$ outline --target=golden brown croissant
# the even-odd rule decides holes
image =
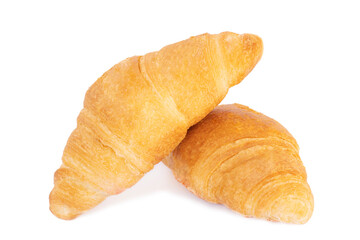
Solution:
[[[110,195],[119,193],[134,184],[157,163],[173,150],[185,136],[188,128],[202,119],[223,99],[230,87],[239,83],[254,67],[262,55],[262,42],[259,37],[249,34],[240,35],[228,32],[215,35],[204,34],[165,47],[159,51],[140,56],[131,57],[115,65],[94,83],[87,92],[84,102],[84,107],[77,118],[77,127],[70,136],[63,154],[63,164],[55,173],[54,181],[55,185],[50,195],[50,211],[59,218],[70,219],[94,207]]]
[[[177,180],[185,185],[191,192],[208,201],[223,204],[245,216],[263,218],[274,221],[280,221],[290,223],[305,223],[311,217],[313,209],[313,197],[307,181],[305,169],[299,156],[299,149],[295,140],[289,132],[276,121],[264,115],[239,104],[218,106],[198,124],[190,128],[185,138],[179,145],[163,162],[171,168]]]

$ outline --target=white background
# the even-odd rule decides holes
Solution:
[[[306,239],[332,237],[359,239],[360,191],[359,88],[360,74],[360,10],[355,1],[246,1],[163,1],[113,1],[83,1],[0,1],[0,160],[1,203],[0,208],[0,239],[36,238],[46,239]],[[76,125],[76,121],[87,88],[112,65],[128,57],[157,50],[164,46],[205,32],[218,33],[223,31],[232,31],[238,33],[253,33],[262,37],[264,44],[263,58],[248,77],[240,84],[232,88],[223,103],[241,103],[274,118],[285,126],[296,138],[301,148],[300,153],[308,174],[308,180],[315,198],[315,211],[306,225],[291,225],[246,218],[222,206],[211,204],[195,197],[174,179],[170,171],[161,163],[132,188],[117,196],[110,197],[94,209],[72,221],[59,220],[48,211],[48,195],[53,186],[53,173],[60,166],[62,152],[68,137]]]

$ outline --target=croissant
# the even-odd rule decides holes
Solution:
[[[63,219],[72,219],[103,201],[107,196],[117,194],[134,185],[140,178],[174,149],[186,135],[187,129],[205,117],[225,96],[229,88],[239,83],[253,68],[261,57],[263,48],[261,39],[255,35],[247,34],[239,35],[228,31],[217,35],[204,34],[164,47],[159,51],[140,56],[131,57],[115,65],[96,81],[87,91],[84,102],[84,107],[77,118],[77,127],[70,136],[63,153],[61,167],[55,172],[54,187],[49,196],[51,213]]]
[[[173,152],[162,161],[173,171],[176,178],[192,192],[201,198],[210,202],[223,204],[232,209],[248,217],[264,218],[268,220],[302,224],[308,221],[312,214],[313,208],[313,196],[307,181],[305,169],[299,156],[299,148],[295,139],[284,127],[274,120],[247,107],[237,104],[223,105],[217,107],[199,123],[190,128],[185,138]]]

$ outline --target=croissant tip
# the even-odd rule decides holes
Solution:
[[[252,70],[262,57],[263,49],[263,43],[262,39],[258,36],[253,34],[246,33],[240,35],[235,33],[229,32],[224,32],[219,34],[220,42],[222,46],[223,55],[225,60],[223,61],[229,63],[228,70],[228,76],[229,86],[233,86],[241,82]]]
[[[60,205],[50,204],[50,208],[49,208],[52,213],[52,214],[61,219],[66,220],[71,220],[77,217],[78,215],[79,214],[74,214],[72,210],[66,206],[64,205]]]
[[[242,46],[243,51],[240,52],[248,51],[246,52],[251,52],[253,53],[255,58],[259,58],[262,56],[263,50],[263,43],[262,38],[255,34],[247,33],[241,34],[241,35],[229,32],[225,32],[225,41],[236,45],[237,44],[241,44]],[[260,59],[255,59],[258,60]]]
[[[313,197],[311,192],[309,188],[307,185],[302,187],[297,184],[296,188],[290,189],[288,187],[287,191],[282,192],[277,198],[273,199],[269,205],[269,220],[278,221],[287,223],[300,224],[305,224],[309,220],[312,215],[313,209]]]
[[[49,209],[53,215],[61,219],[66,220],[71,220],[75,218],[80,214],[76,213],[75,212],[75,211],[69,207],[63,204],[56,203],[56,197],[53,196],[53,190],[50,194],[49,199]]]

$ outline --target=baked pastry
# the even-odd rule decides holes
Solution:
[[[185,138],[173,152],[163,161],[173,172],[177,180],[187,187],[190,191],[207,201],[215,203],[220,203],[248,217],[264,218],[268,220],[302,224],[308,221],[312,214],[314,202],[312,193],[308,184],[305,169],[299,156],[299,148],[295,139],[284,127],[274,120],[247,107],[237,104],[223,105],[217,107],[199,123],[190,128]]]
[[[49,197],[51,213],[63,219],[71,219],[97,205],[109,195],[117,194],[134,185],[140,178],[174,149],[185,136],[188,128],[202,119],[224,98],[229,88],[239,83],[253,68],[261,57],[263,48],[261,39],[255,35],[247,34],[239,35],[228,31],[217,35],[204,34],[164,47],[159,51],[140,56],[131,57],[115,65],[96,81],[85,94],[84,107],[77,118],[77,127],[70,136],[64,150],[61,167],[55,172],[54,187]]]

